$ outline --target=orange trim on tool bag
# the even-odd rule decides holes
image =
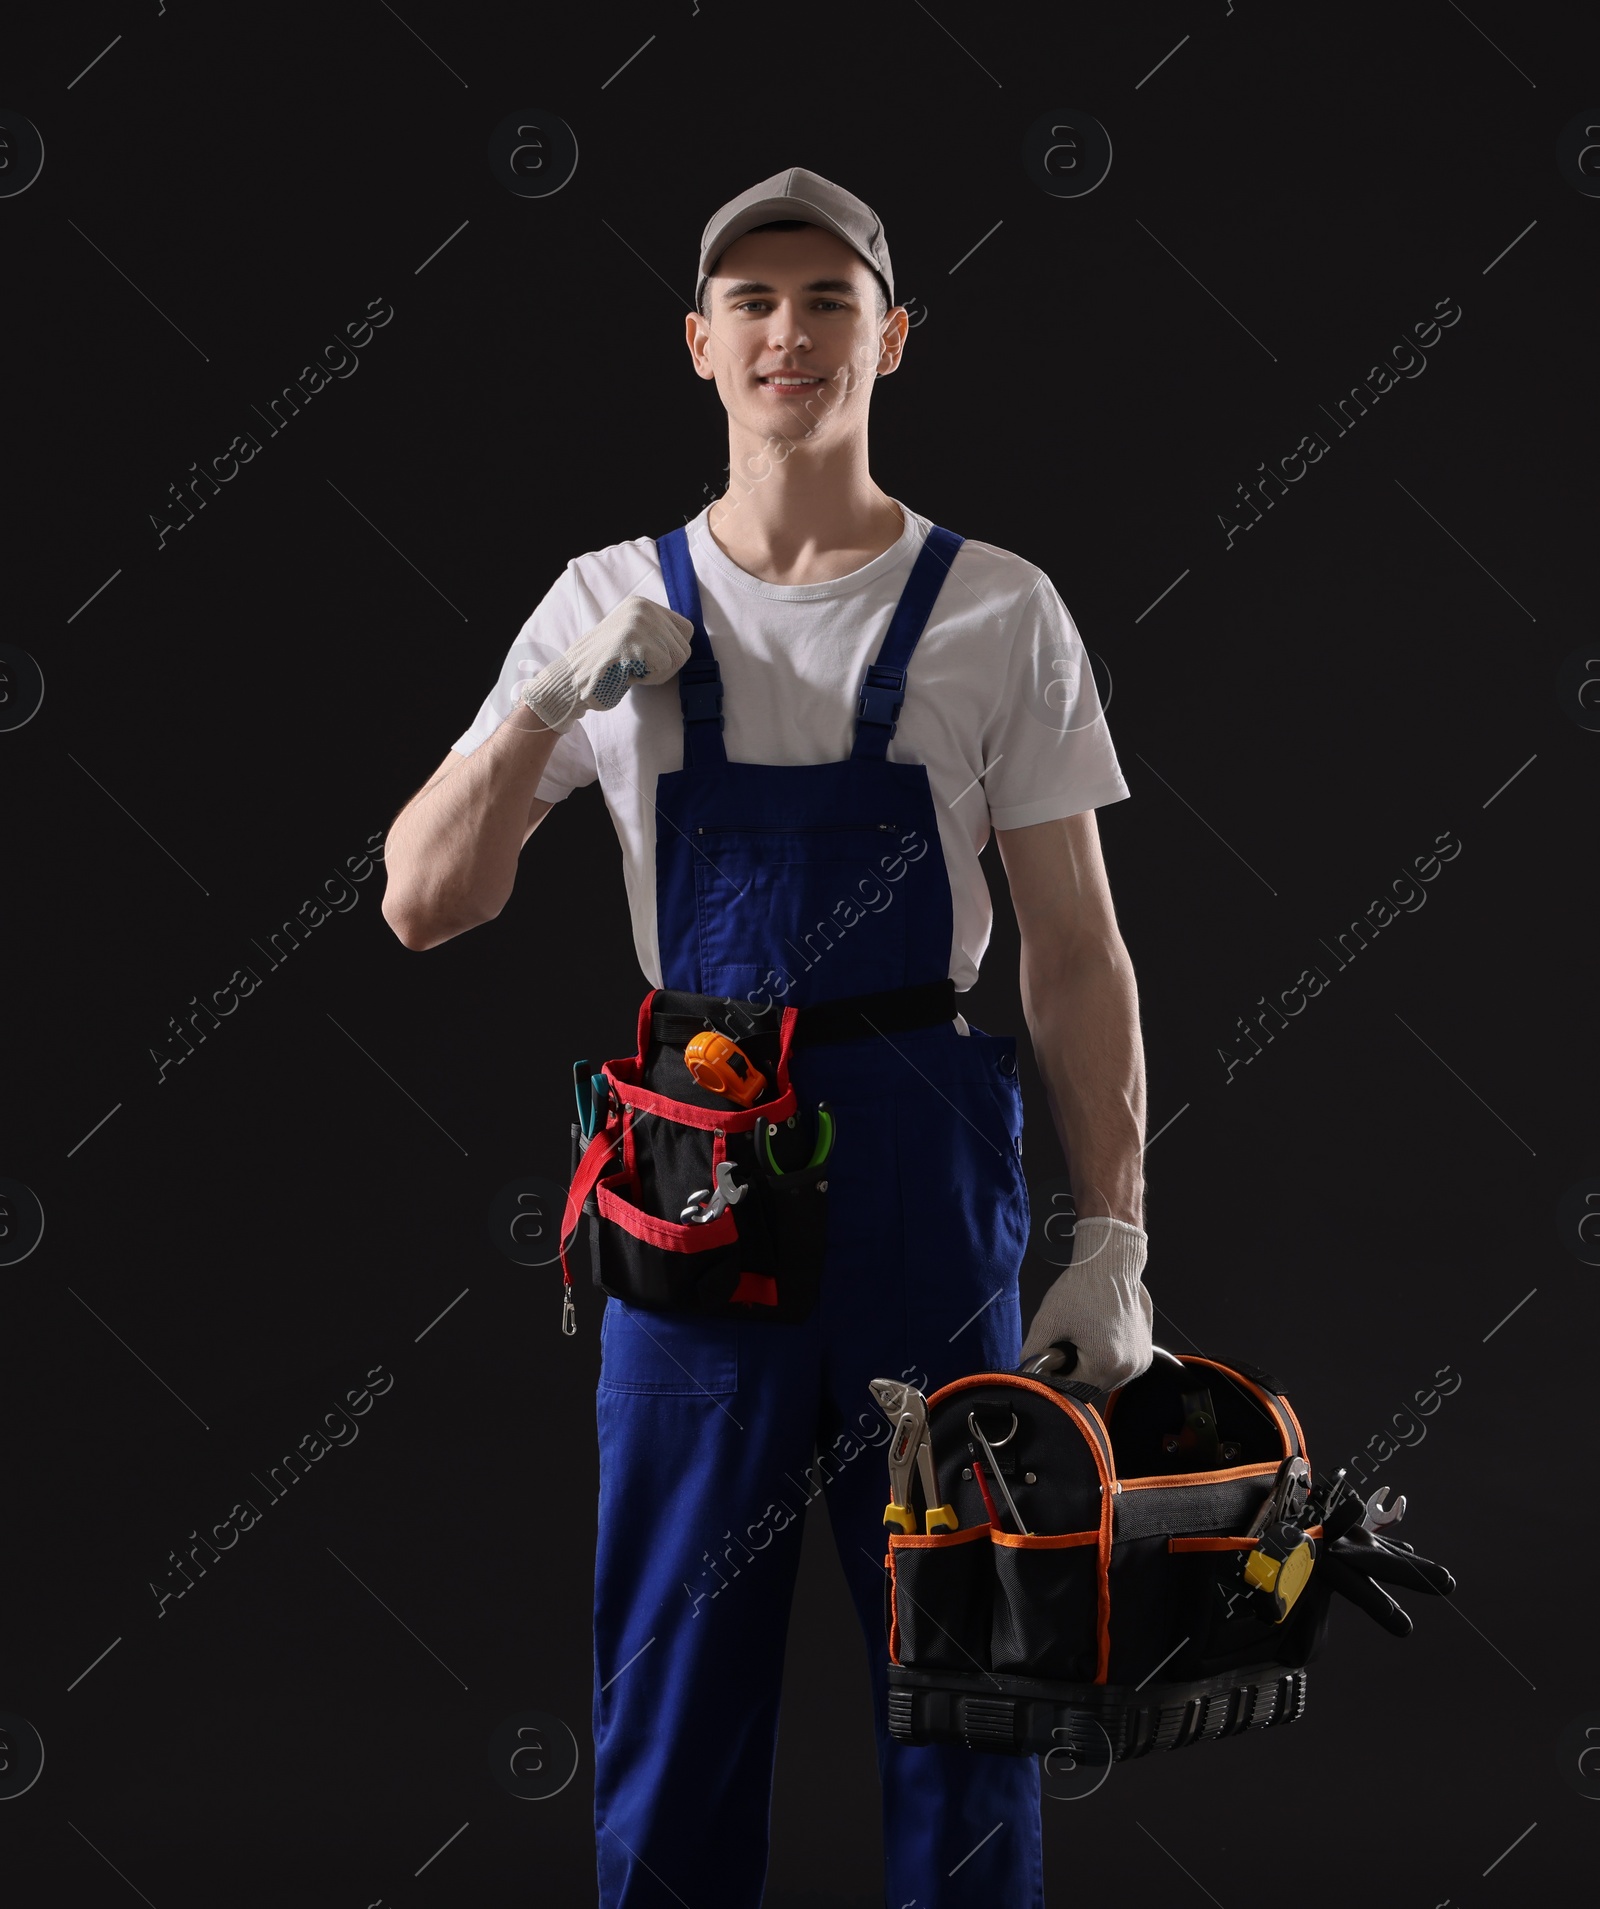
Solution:
[[[1168,1539],[1168,1551],[1174,1553],[1256,1548],[1260,1538],[1252,1536],[1173,1536]],[[1323,1537],[1323,1525],[1319,1523],[1304,1529],[1305,1535],[1315,1539]]]
[[[1285,1447],[1285,1456],[1296,1455],[1309,1458],[1305,1448],[1305,1440],[1297,1419],[1285,1400],[1279,1395],[1268,1391],[1242,1373],[1220,1361],[1209,1359],[1201,1355],[1179,1355],[1185,1364],[1206,1366],[1223,1372],[1258,1398],[1277,1422]],[[1294,1439],[1290,1439],[1285,1419],[1293,1427]]]
[[[984,1522],[954,1531],[925,1534],[890,1532],[888,1540],[891,1553],[897,1550],[921,1548],[938,1549],[976,1540],[991,1532],[992,1527]]]
[[[1305,1457],[1309,1466],[1310,1462],[1308,1449],[1305,1437],[1298,1418],[1288,1400],[1280,1395],[1275,1395],[1293,1423],[1299,1439],[1301,1449],[1299,1455]]]
[[[1075,1421],[1094,1454],[1101,1481],[1101,1509],[1098,1536],[1097,1575],[1097,1663],[1094,1683],[1108,1682],[1110,1603],[1109,1576],[1113,1526],[1113,1497],[1117,1486],[1108,1435],[1098,1413],[1039,1381],[1015,1373],[978,1373],[952,1382],[928,1396],[929,1413],[939,1401],[979,1386],[999,1384],[1007,1388],[1031,1391],[1050,1401]]]
[[[1033,1390],[1070,1409],[1070,1413],[1087,1432],[1103,1461],[1103,1475],[1108,1481],[1113,1477],[1114,1465],[1110,1441],[1103,1422],[1095,1408],[1084,1406],[1072,1398],[1041,1382],[1015,1373],[988,1372],[968,1375],[953,1382],[928,1396],[930,1408],[936,1398],[979,1384],[996,1383]]]
[[[1274,1475],[1283,1461],[1279,1460],[1209,1471],[1139,1477],[1121,1480],[1123,1492],[1129,1492],[1144,1489],[1212,1483],[1243,1478]]]
[[[1184,1364],[1202,1364],[1223,1372],[1256,1395],[1268,1406],[1270,1415],[1275,1417],[1287,1448],[1291,1442],[1286,1435],[1283,1421],[1285,1416],[1293,1427],[1298,1445],[1298,1454],[1286,1451],[1284,1455],[1300,1455],[1310,1461],[1304,1431],[1292,1407],[1283,1395],[1267,1391],[1236,1369],[1220,1361],[1208,1359],[1201,1355],[1177,1355]],[[1100,1415],[1108,1425],[1116,1404],[1126,1385],[1113,1388]]]
[[[896,1552],[905,1549],[937,1549],[978,1540],[989,1535],[992,1527],[983,1522],[951,1533],[913,1534],[889,1532],[886,1564],[891,1586],[890,1609],[889,1662],[899,1665],[898,1589],[895,1565]]]
[[[1064,1534],[1016,1534],[992,1531],[992,1541],[998,1544],[1020,1548],[1050,1549],[1074,1547],[1098,1542],[1100,1533],[1097,1527],[1095,1530]]]

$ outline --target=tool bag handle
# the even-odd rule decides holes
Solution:
[[[1079,1361],[1079,1348],[1069,1339],[1058,1339],[1044,1352],[1025,1361],[1016,1368],[1017,1374],[1036,1379],[1064,1395],[1085,1403],[1103,1399],[1106,1395],[1105,1390],[1069,1376]],[[1153,1346],[1154,1356],[1180,1366],[1184,1363],[1164,1347]]]

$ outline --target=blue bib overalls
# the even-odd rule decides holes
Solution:
[[[1016,1367],[1022,1339],[1017,1279],[1029,1229],[1014,1038],[944,1024],[796,1050],[789,1071],[803,1106],[827,1099],[838,1123],[829,1169],[827,1253],[816,1307],[799,1323],[698,1317],[606,1303],[597,1407],[600,1460],[593,1711],[600,1899],[605,1909],[758,1909],[763,1890],[785,1636],[807,1502],[824,1501],[867,1647],[883,1797],[887,1905],[1043,1909],[1038,1761],[891,1741],[886,1735],[885,1532],[887,1426],[867,1391],[873,1377],[907,1377],[927,1392],[965,1373]],[[952,899],[926,767],[886,758],[911,656],[961,539],[935,527],[926,540],[865,684],[850,757],[805,767],[729,762],[723,746],[720,683],[683,530],[657,542],[670,606],[694,624],[691,658],[680,673],[685,766],[657,779],[657,923],[665,989],[800,1008],[947,978],[952,940]]]

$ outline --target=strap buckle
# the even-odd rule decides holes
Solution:
[[[859,720],[887,727],[890,737],[896,732],[898,716],[903,703],[907,672],[904,667],[887,666],[874,662],[868,666],[858,700],[857,713]]]
[[[720,728],[723,723],[722,710],[723,688],[718,665],[714,659],[708,663],[688,662],[679,671],[680,698],[684,719],[688,722],[715,721]]]

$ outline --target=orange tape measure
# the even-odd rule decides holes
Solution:
[[[707,1031],[695,1036],[686,1047],[684,1057],[692,1078],[703,1088],[726,1097],[740,1107],[748,1107],[761,1095],[766,1086],[765,1076],[756,1068],[735,1041],[719,1032]]]

